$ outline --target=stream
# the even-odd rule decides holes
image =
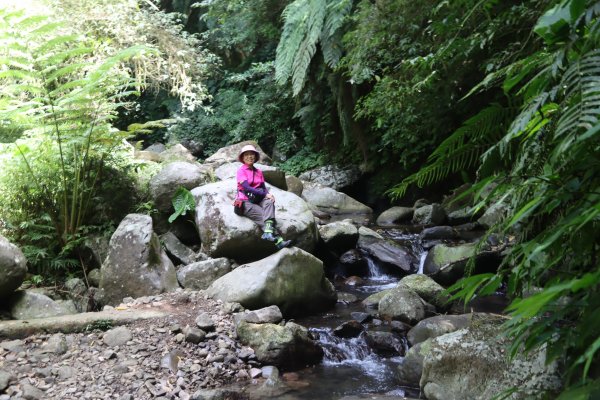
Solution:
[[[337,279],[335,285],[338,292],[356,296],[358,302],[338,302],[335,307],[327,312],[295,320],[300,324],[309,328],[324,350],[325,356],[321,364],[297,372],[299,380],[310,383],[306,386],[275,398],[289,400],[312,399],[339,399],[345,396],[372,394],[383,394],[419,398],[419,385],[413,387],[400,386],[396,377],[396,370],[403,357],[399,354],[404,354],[409,347],[404,335],[397,335],[401,346],[396,354],[378,354],[367,344],[364,333],[357,337],[349,338],[341,338],[333,334],[334,329],[343,323],[355,319],[351,314],[355,312],[366,313],[361,301],[370,295],[395,286],[402,276],[390,274],[386,268],[364,255],[368,268],[361,284],[349,285]],[[421,274],[426,253],[421,246],[419,235],[395,229],[379,232],[410,248],[420,259],[419,271]],[[391,331],[391,323],[375,319],[363,325],[370,331]]]

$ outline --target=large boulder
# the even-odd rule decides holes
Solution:
[[[225,302],[237,302],[249,309],[256,309],[272,305],[277,305],[285,316],[309,313],[325,309],[336,303],[336,294],[333,286],[325,276],[322,262],[310,254],[298,248],[286,248],[269,257],[249,264],[243,265],[215,281],[206,291],[209,295]]]
[[[139,297],[161,293],[174,290],[178,287],[177,279],[174,266],[162,248],[158,236],[153,232],[151,216],[139,214],[128,214],[111,237],[109,253],[101,269],[101,276],[100,287],[105,291],[105,300],[107,304],[119,304],[124,297]]]
[[[227,257],[241,262],[254,261],[273,253],[277,250],[273,243],[261,239],[262,232],[258,225],[248,218],[235,215],[232,204],[234,200],[236,184],[234,179],[204,185],[191,191],[197,202],[196,213],[196,224],[201,240],[203,252],[212,257]],[[293,240],[294,245],[309,252],[313,251],[317,242],[318,235],[314,218],[306,203],[299,197],[289,192],[267,185],[271,193],[275,196],[276,220],[278,230],[284,238]]]
[[[159,154],[160,160],[164,163],[172,162],[174,161],[195,162],[196,158],[187,148],[182,145],[178,143],[170,147]]]
[[[364,219],[370,220],[374,211],[369,207],[361,203],[349,196],[343,193],[328,187],[314,183],[306,182],[302,192],[302,197],[306,200],[309,205],[317,210],[331,215],[342,216],[346,216],[360,219],[356,222],[363,222]]]
[[[252,347],[258,360],[266,365],[273,365],[290,370],[289,369],[303,368],[307,365],[316,364],[322,359],[324,352],[313,339],[307,329],[293,322],[288,322],[283,326],[269,323],[265,324],[257,324],[241,321],[236,328],[239,339],[245,345]]]
[[[15,245],[11,243],[4,237],[0,235],[0,299],[10,296],[22,283],[27,272],[26,259],[21,250]]]
[[[176,161],[168,164],[163,167],[160,172],[153,177],[150,182],[150,190],[156,209],[164,213],[169,213],[173,211],[172,202],[173,196],[179,187],[183,187],[190,190],[202,184],[210,181],[210,176],[209,169],[199,164],[180,161]]]
[[[340,190],[348,187],[355,183],[360,179],[361,173],[358,167],[352,166],[343,167],[332,165],[327,165],[310,170],[303,173],[298,177],[302,180],[312,182],[331,188],[335,190]]]
[[[428,400],[456,400],[463,399],[484,400],[493,398],[510,389],[516,389],[510,399],[555,398],[561,387],[561,375],[558,360],[547,364],[547,356],[545,347],[528,354],[519,351],[513,359],[509,360],[507,347],[511,339],[499,335],[501,324],[506,321],[503,317],[489,315],[475,315],[469,327],[437,337],[431,341],[431,349],[424,358],[422,376],[420,382],[421,391]]]
[[[213,164],[216,167],[226,163],[229,163],[238,161],[238,155],[242,148],[246,145],[253,145],[257,150],[260,154],[260,164],[271,165],[272,161],[255,141],[244,141],[232,145],[221,148],[214,154],[209,157],[205,160],[205,163]]]
[[[28,290],[15,292],[11,297],[9,301],[11,314],[14,319],[21,320],[43,318],[74,314],[78,311],[71,304],[56,302],[46,295]]]
[[[183,288],[188,288],[198,290],[202,290],[207,288],[217,279],[223,276],[231,271],[231,262],[226,258],[217,258],[193,263],[180,268],[177,272],[177,277],[179,282]]]
[[[356,246],[362,251],[378,261],[396,268],[402,273],[413,273],[417,272],[419,265],[419,261],[411,250],[393,241],[384,238],[373,230],[362,226],[359,230],[359,238]]]
[[[263,173],[264,178],[266,182],[280,189],[284,190],[288,190],[285,173],[277,168],[272,166],[257,163],[253,165]],[[215,170],[215,175],[219,180],[236,179],[237,171],[243,163],[237,162],[227,163],[220,166]]]

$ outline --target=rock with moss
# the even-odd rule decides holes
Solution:
[[[151,217],[143,214],[129,214],[121,223],[111,238],[109,253],[101,269],[100,288],[104,290],[104,302],[111,305],[119,304],[123,298],[129,296],[135,298],[174,290],[179,287],[174,266],[163,249],[157,236],[153,231]]]
[[[206,184],[191,191],[197,203],[195,219],[202,246],[202,251],[211,257],[226,257],[241,262],[255,261],[274,253],[277,249],[273,243],[261,239],[262,232],[260,227],[248,218],[236,215],[232,205],[235,197],[237,185],[235,179]],[[270,192],[275,196],[276,228],[284,238],[292,240],[295,246],[309,252],[313,251],[317,242],[318,234],[314,218],[305,201],[292,193],[267,185]]]
[[[15,245],[11,243],[4,237],[0,235],[0,299],[9,297],[23,282],[27,272],[26,259],[21,250]]]
[[[431,339],[430,339],[415,345],[409,349],[399,365],[397,370],[398,372],[397,376],[401,384],[416,386],[419,384],[421,378],[423,367],[423,361],[425,357],[431,350]]]
[[[377,309],[382,298],[392,291],[392,289],[387,289],[373,294],[369,296],[362,301],[362,305],[366,307],[366,308]]]
[[[450,305],[448,302],[449,297],[445,292],[444,288],[430,277],[423,274],[412,274],[402,278],[398,284],[406,287],[412,290],[420,296],[420,297],[440,310],[447,309]]]
[[[469,327],[437,337],[431,341],[431,349],[425,356],[423,362],[423,370],[420,382],[421,391],[428,400],[451,400],[468,399],[481,400],[494,398],[509,390],[516,390],[511,394],[510,399],[554,398],[561,388],[561,373],[558,360],[547,363],[547,352],[544,347],[530,353],[518,352],[513,360],[509,359],[507,348],[511,340],[500,335],[502,323],[506,321],[503,317],[486,314],[479,314],[474,317]]]
[[[245,345],[252,347],[254,349],[257,359],[265,365],[273,365],[290,370],[300,368],[320,362],[323,356],[323,351],[313,339],[307,329],[293,322],[288,322],[283,326],[269,323],[265,324],[257,324],[241,321],[236,327],[239,340]]]
[[[430,310],[426,302],[422,299],[413,291],[403,286],[396,286],[380,300],[378,309],[380,318],[396,320],[402,321],[412,325],[425,318]]]
[[[321,311],[336,303],[336,295],[333,286],[325,276],[322,262],[310,254],[298,248],[293,247],[281,250],[273,255],[258,261],[240,266],[212,283],[206,292],[211,296],[225,302],[236,302],[249,309],[256,309],[272,305],[277,305],[285,316],[304,314],[317,311]]]

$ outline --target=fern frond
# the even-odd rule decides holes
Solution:
[[[320,39],[322,52],[326,63],[333,68],[338,62],[342,55],[342,49],[341,40],[342,34],[340,29],[351,10],[352,6],[352,0],[338,0],[336,1],[330,1],[326,8],[326,15]]]
[[[564,102],[567,106],[565,111],[558,120],[556,132],[557,137],[571,134],[575,131],[583,129],[588,130],[592,128],[597,122],[600,115],[600,50],[594,50],[585,55],[577,62],[573,63],[565,73],[560,85],[561,87],[565,88],[565,98]]]
[[[493,104],[467,120],[463,126],[458,129],[438,146],[428,159],[428,164],[416,173],[406,178],[399,184],[388,191],[389,195],[396,199],[402,197],[410,185],[415,184],[422,187],[439,181],[453,173],[473,167],[479,160],[482,154],[498,141],[505,131],[507,123],[514,115],[514,109],[504,107],[498,104]]]

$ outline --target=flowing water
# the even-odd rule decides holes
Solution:
[[[341,338],[333,334],[333,330],[343,323],[353,319],[351,312],[366,312],[360,301],[370,295],[396,286],[401,276],[390,273],[389,269],[379,264],[374,260],[365,256],[368,267],[368,271],[362,284],[355,286],[349,286],[342,283],[335,284],[338,292],[344,292],[356,296],[359,301],[348,303],[338,302],[334,308],[325,313],[297,320],[300,324],[309,328],[324,350],[325,355],[321,364],[298,372],[300,381],[308,382],[307,386],[276,398],[293,400],[298,399],[329,399],[333,400],[352,395],[381,394],[419,398],[419,387],[406,387],[399,384],[396,377],[396,369],[408,347],[405,337],[400,337],[401,347],[395,355],[384,355],[376,353],[366,342],[364,333],[354,338]],[[418,235],[396,231],[385,231],[385,235],[411,249],[420,261],[419,272],[422,272],[423,264],[426,254],[421,245]],[[387,322],[375,320],[367,324],[370,331],[391,331],[391,326]]]

